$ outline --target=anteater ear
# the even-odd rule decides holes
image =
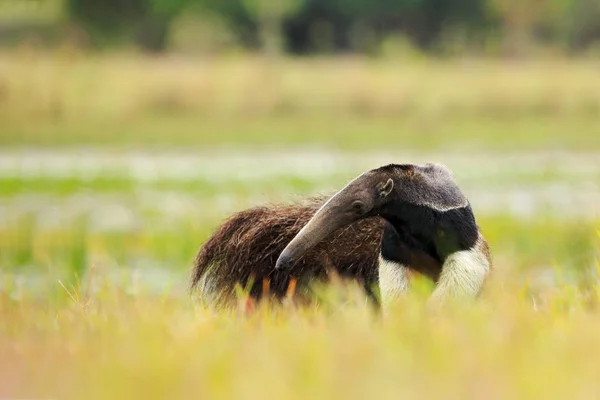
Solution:
[[[384,183],[380,183],[377,188],[380,199],[381,198],[385,197],[390,194],[394,186],[394,181],[390,178]]]

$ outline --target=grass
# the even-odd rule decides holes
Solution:
[[[587,151],[600,148],[600,87],[596,80],[597,66],[595,61],[535,61],[516,64],[480,60],[407,62],[403,60],[321,59],[269,61],[251,57],[218,59],[183,57],[151,58],[126,55],[92,56],[66,52],[50,54],[0,54],[0,143],[4,146],[122,146],[207,148],[235,146],[257,147],[314,146],[350,150],[385,148],[440,149],[466,151],[481,149],[510,150],[554,149]]]
[[[157,113],[153,116],[122,120],[115,118],[51,122],[35,119],[27,121],[8,121],[2,126],[1,144],[15,148],[35,146],[73,148],[80,146],[159,149],[170,148],[193,148],[202,150],[235,146],[251,150],[268,148],[313,147],[345,150],[378,149],[384,147],[390,149],[445,150],[460,152],[492,149],[496,151],[564,150],[587,151],[600,149],[600,122],[596,115],[566,116],[483,117],[479,116],[451,117],[408,117],[328,116],[302,115],[280,116],[243,116],[238,118],[192,115],[174,116]]]
[[[85,55],[66,51],[50,54],[24,52],[0,55],[0,353],[0,398],[349,398],[594,398],[600,394],[597,378],[597,353],[600,258],[600,217],[591,203],[599,195],[597,157],[600,146],[600,83],[595,60],[552,60],[515,63],[484,60],[440,60],[288,59],[269,64],[257,58],[206,59],[177,57],[151,58],[129,55]],[[420,285],[384,318],[373,314],[353,288],[332,287],[323,292],[319,306],[299,308],[290,303],[278,308],[261,307],[252,315],[203,307],[185,290],[193,256],[220,221],[232,212],[267,201],[284,201],[319,192],[332,192],[373,162],[402,161],[410,155],[412,160],[449,161],[459,182],[471,195],[479,224],[491,245],[496,269],[483,297],[474,304],[452,304],[445,310],[428,309],[424,304],[430,286]],[[518,214],[502,201],[527,210]]]
[[[7,196],[31,193],[40,193],[64,196],[77,194],[83,190],[95,193],[114,194],[134,193],[139,190],[195,193],[204,198],[213,198],[225,193],[233,193],[237,196],[250,196],[258,192],[257,187],[264,193],[275,193],[283,196],[286,192],[301,193],[315,192],[319,189],[330,191],[331,182],[343,184],[350,174],[336,172],[313,178],[302,176],[274,176],[249,180],[235,179],[219,181],[202,177],[175,179],[159,177],[153,177],[142,183],[137,177],[107,173],[101,173],[96,176],[87,177],[83,176],[25,176],[0,178],[3,195]],[[531,188],[543,188],[549,184],[567,182],[573,187],[591,180],[600,180],[600,170],[591,171],[585,176],[564,171],[556,171],[551,168],[547,170],[541,168],[535,171],[513,172],[501,171],[495,174],[491,173],[467,180],[469,185],[492,186],[488,182],[493,179],[494,185],[502,185],[506,187],[519,187],[519,185],[527,185]]]
[[[255,314],[245,316],[213,311],[198,306],[190,299],[169,291],[155,295],[105,282],[100,274],[93,278],[95,290],[87,292],[87,280],[81,288],[56,287],[53,295],[41,300],[22,295],[16,298],[0,296],[0,357],[4,379],[0,391],[3,397],[84,398],[191,398],[307,398],[469,398],[594,397],[599,394],[595,349],[600,327],[598,320],[598,287],[590,284],[585,290],[566,284],[553,289],[531,294],[526,286],[494,285],[476,305],[452,305],[442,312],[423,308],[425,291],[416,292],[403,301],[383,320],[373,315],[352,291],[331,291],[332,296],[318,308],[292,308],[261,309]]]
[[[209,237],[216,226],[225,215],[198,215],[194,218],[180,218],[142,213],[139,222],[114,226],[100,225],[101,221],[89,214],[84,214],[73,221],[63,225],[45,226],[33,217],[25,215],[0,229],[0,267],[7,272],[30,268],[34,271],[51,271],[58,276],[71,275],[86,270],[91,264],[100,264],[109,266],[134,267],[145,262],[176,271],[188,271],[193,257],[203,242]],[[572,271],[588,271],[596,254],[595,233],[600,221],[580,218],[565,220],[558,217],[536,216],[526,219],[508,215],[479,215],[478,220],[494,251],[499,271],[544,271],[557,262]]]

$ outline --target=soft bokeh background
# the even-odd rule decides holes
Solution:
[[[201,322],[180,309],[165,311],[162,295],[185,303],[187,279],[195,253],[223,218],[243,208],[272,201],[293,201],[317,193],[332,193],[363,171],[391,162],[439,162],[449,166],[472,204],[493,250],[497,276],[519,287],[527,284],[532,296],[551,292],[566,283],[585,291],[597,283],[600,188],[600,0],[345,0],[7,0],[0,2],[0,287],[4,315],[0,357],[14,382],[0,387],[0,395],[60,395],[72,380],[88,382],[106,396],[138,387],[117,378],[159,376],[148,393],[165,393],[184,376],[183,395],[192,391],[192,368],[217,394],[229,387],[253,391],[270,369],[289,368],[288,375],[322,396],[354,380],[352,373],[326,378],[337,366],[344,366],[347,347],[324,353],[321,346],[367,343],[364,354],[385,354],[385,344],[397,345],[389,331],[374,333],[364,319],[356,331],[321,321],[315,326],[296,321],[289,327],[267,325],[281,352],[308,343],[314,352],[289,354],[291,365],[271,354],[259,331],[237,331],[228,318],[202,332],[210,347],[196,359],[169,358],[154,345],[168,343],[173,322],[182,326],[175,354],[186,355],[185,346],[201,346],[194,333]],[[559,356],[586,361],[583,347],[594,342],[585,317],[571,327],[582,335],[580,348],[560,347],[561,339],[551,335],[529,362],[545,363],[549,375],[532,375],[529,382],[507,366],[522,359],[508,358],[502,377],[480,376],[484,383],[468,392],[476,397],[490,387],[529,397],[555,376],[564,378]],[[123,288],[126,294],[150,293],[150,304],[119,306],[89,322],[90,338],[78,318],[59,308],[71,300],[71,286],[87,281],[92,266],[96,275]],[[407,341],[397,358],[375,361],[364,381],[380,389],[395,376],[378,368],[402,365],[406,383],[423,378],[400,354],[418,355],[421,332],[402,323],[430,329],[424,322],[401,318],[396,327]],[[104,333],[114,339],[121,331],[150,336],[151,345],[128,336],[126,342],[147,356],[124,356],[120,345],[107,348],[118,356],[114,365],[106,361],[97,382],[91,373],[99,354],[82,350]],[[233,381],[214,348],[234,357],[238,349],[216,339],[225,332],[236,347],[248,338],[268,360],[251,383],[243,381],[244,362],[259,356],[242,351]],[[522,352],[553,322],[530,320],[528,300],[525,312],[507,312],[480,331],[489,337],[495,326],[522,326]],[[461,341],[460,327],[451,324],[427,340]],[[416,385],[407,394],[434,393],[436,386],[467,395],[446,376],[448,386]],[[576,387],[589,394],[590,382],[559,380],[566,394]],[[593,371],[587,361],[569,365],[582,381]],[[478,363],[466,361],[455,371],[469,375],[481,373]],[[75,362],[55,371],[51,361],[70,353]],[[500,341],[490,354],[509,357],[510,341]],[[158,313],[152,324],[127,325],[139,315]],[[419,366],[428,369],[427,361],[449,355],[431,350]],[[351,352],[349,365],[361,366],[362,355]],[[470,331],[468,337],[485,349],[481,336]],[[160,363],[173,366],[175,371],[165,375]],[[47,299],[57,297],[64,300],[51,308]],[[556,355],[550,364],[542,354]]]

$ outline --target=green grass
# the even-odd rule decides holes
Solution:
[[[482,150],[503,151],[529,151],[536,150],[587,151],[600,149],[600,119],[597,115],[563,116],[484,117],[479,115],[437,117],[391,116],[375,117],[351,115],[329,116],[311,115],[218,117],[212,116],[158,115],[126,120],[113,119],[103,120],[85,119],[73,121],[8,121],[1,127],[0,144],[15,148],[36,146],[70,148],[89,146],[123,149],[141,147],[154,151],[169,148],[192,148],[200,150],[237,147],[246,148],[250,153],[253,149],[304,148],[320,148],[359,151],[367,149],[436,150],[463,152]]]
[[[193,216],[176,216],[148,211],[138,213],[136,224],[113,228],[98,228],[90,216],[85,214],[65,224],[48,227],[40,226],[33,217],[21,217],[0,229],[0,267],[5,271],[31,270],[41,272],[51,272],[58,277],[72,278],[85,272],[92,265],[110,267],[131,268],[143,264],[142,260],[172,271],[189,272],[193,257],[227,213],[198,213]],[[571,272],[588,273],[597,254],[595,231],[600,225],[600,220],[579,218],[569,219],[539,215],[525,219],[509,215],[478,215],[478,221],[494,252],[497,268],[500,273],[516,272],[537,274],[550,270],[556,264]]]
[[[253,195],[260,191],[268,193],[284,193],[287,189],[296,192],[307,192],[318,187],[330,186],[327,182],[336,181],[343,181],[345,175],[327,176],[329,180],[324,177],[319,179],[311,179],[295,176],[262,179],[246,182],[242,180],[221,182],[202,178],[178,180],[159,178],[149,182],[142,182],[134,177],[122,176],[111,176],[111,174],[102,174],[99,176],[90,178],[74,177],[20,177],[0,178],[0,184],[2,188],[2,194],[7,196],[25,193],[39,193],[61,195],[61,196],[73,194],[83,191],[89,191],[95,193],[114,193],[118,194],[133,193],[139,190],[168,191],[175,191],[189,193],[195,193],[200,197],[214,197],[224,193],[233,193],[240,197]]]
[[[316,192],[333,193],[335,188],[343,185],[352,177],[362,172],[350,165],[347,172],[334,171],[330,172],[324,171],[322,176],[282,175],[259,177],[249,180],[237,178],[232,170],[229,179],[217,180],[205,177],[182,177],[178,180],[169,177],[153,176],[143,181],[124,170],[106,171],[90,177],[76,175],[72,176],[14,176],[0,177],[0,193],[5,196],[33,193],[49,195],[66,196],[84,192],[99,194],[134,194],[141,191],[167,192],[171,191],[195,195],[200,199],[213,198],[225,194],[232,194],[238,197],[247,197],[262,193],[284,197],[290,193],[306,195]],[[562,170],[554,166],[548,167],[541,167],[524,171],[514,171],[503,169],[472,177],[459,176],[458,178],[470,187],[482,188],[491,187],[517,188],[525,184],[529,188],[543,188],[550,184],[565,184],[575,187],[589,182],[600,181],[600,169],[590,166],[590,170],[585,173]]]

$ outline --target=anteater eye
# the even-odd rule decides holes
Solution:
[[[355,211],[361,212],[362,211],[364,206],[362,202],[358,201],[355,201],[352,206]]]

